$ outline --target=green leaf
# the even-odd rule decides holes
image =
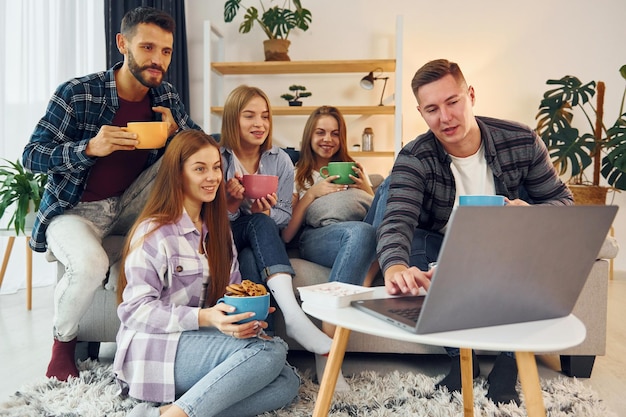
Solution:
[[[560,87],[546,92],[544,94],[544,98],[551,98],[549,97],[559,98],[563,101],[570,102],[572,107],[586,104],[595,94],[596,81],[594,81],[584,84],[576,77],[572,76],[566,76],[558,80],[548,80],[546,84],[553,85],[559,85]]]
[[[295,14],[296,22],[296,27],[304,31],[308,30],[309,26],[312,21],[312,16],[310,11],[305,9],[301,9],[296,10]]]
[[[626,190],[626,113],[624,113],[607,132],[608,138],[607,147],[611,149],[609,153],[603,158],[602,163],[601,173],[610,185],[619,189]]]
[[[35,174],[25,169],[19,161],[13,162],[5,160],[7,165],[0,166],[0,182],[3,186],[0,190],[0,217],[3,217],[9,207],[14,205],[15,209],[8,223],[9,228],[13,224],[17,233],[23,232],[25,225],[25,217],[29,210],[29,204],[32,200],[35,210],[39,209],[40,202],[44,192],[47,181],[47,175],[39,173]]]
[[[567,102],[563,101],[559,96],[555,98],[547,98],[542,100],[538,114],[536,115],[536,119],[538,119],[537,131],[548,147],[554,146],[552,136],[558,132],[566,129],[570,127],[573,117],[573,113],[571,110],[571,105]]]
[[[239,33],[249,33],[256,21],[269,39],[274,39],[279,38],[286,39],[292,29],[297,28],[307,31],[312,20],[311,13],[309,10],[302,8],[301,1],[293,1],[294,10],[289,10],[293,3],[287,0],[283,5],[289,6],[284,8],[277,6],[266,8],[263,3],[263,0],[260,0],[261,8],[263,14],[259,17],[259,12],[254,6],[246,7],[241,5],[241,0],[226,0],[224,7],[224,16],[225,22],[231,22],[235,17],[241,8],[245,9],[244,21],[239,25]]]
[[[289,32],[295,25],[295,17],[292,17],[293,13],[290,11],[285,9],[281,9],[276,6],[266,10],[261,19],[262,23],[267,26],[275,38],[286,38]]]
[[[241,0],[228,0],[225,2],[224,9],[224,18],[225,22],[231,22],[234,18],[239,10]]]
[[[251,28],[253,27],[254,23],[258,18],[258,13],[257,8],[251,7],[248,9],[246,9],[246,13],[244,16],[244,20],[239,28],[239,33],[246,33],[250,32]]]
[[[555,165],[559,167],[559,174],[564,175],[570,167],[572,176],[578,175],[586,168],[591,165],[592,161],[590,155],[595,145],[594,136],[586,134],[580,137],[577,129],[569,127],[554,133],[550,139],[549,153]]]

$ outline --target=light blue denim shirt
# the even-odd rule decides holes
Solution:
[[[257,174],[270,175],[276,175],[279,177],[277,194],[278,199],[277,203],[270,211],[270,216],[281,229],[287,226],[291,218],[292,212],[292,196],[294,184],[294,166],[288,154],[277,146],[273,146],[272,148],[264,152],[261,156]],[[226,181],[235,176],[235,169],[234,156],[232,150],[221,146],[223,169]],[[229,213],[229,217],[231,221],[236,219],[243,214],[252,214],[241,208],[235,213]]]

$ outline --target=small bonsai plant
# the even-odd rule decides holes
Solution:
[[[313,94],[311,92],[307,92],[305,86],[295,85],[291,85],[288,89],[295,94],[289,94],[289,93],[281,95],[280,97],[288,101],[290,106],[300,106],[303,104],[299,99],[309,97]]]
[[[263,0],[258,0],[262,11],[262,15],[257,8],[252,6],[248,7],[241,5],[242,0],[226,0],[224,7],[224,18],[225,22],[231,22],[242,7],[245,11],[244,20],[239,27],[239,33],[249,33],[256,22],[258,24],[269,39],[287,39],[292,29],[308,30],[310,24],[312,20],[311,12],[307,9],[303,8],[300,0],[284,0],[283,7],[276,6],[270,7],[266,7]]]
[[[6,209],[14,203],[16,203],[16,208],[8,223],[7,227],[14,225],[16,233],[24,232],[26,217],[30,210],[29,206],[31,201],[35,214],[38,210],[48,176],[44,174],[33,174],[32,172],[25,170],[18,160],[14,163],[7,160],[3,160],[9,164],[0,166],[0,219],[5,213]]]
[[[607,128],[603,122],[604,112],[604,83],[592,81],[583,84],[577,77],[567,75],[558,80],[549,79],[546,84],[557,86],[545,92],[536,117],[538,121],[536,129],[549,150],[553,162],[561,176],[569,171],[571,177],[568,183],[599,186],[600,174],[605,178],[610,186],[622,190],[626,190],[626,113],[624,113],[624,105],[626,97],[626,85],[624,90],[618,115],[612,126]],[[574,113],[576,109],[584,115],[589,128],[589,132],[583,133],[573,125]],[[584,181],[584,170],[593,164],[593,177],[591,181]],[[622,77],[626,80],[626,65],[622,65],[619,71]],[[596,107],[591,99],[596,96]]]

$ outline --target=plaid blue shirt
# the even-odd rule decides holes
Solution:
[[[89,156],[85,153],[89,140],[96,136],[102,125],[111,125],[116,112],[119,108],[119,100],[113,72],[121,67],[123,63],[119,63],[108,70],[69,80],[58,87],[50,100],[45,114],[38,123],[22,155],[23,165],[32,172],[48,174],[48,179],[34,226],[30,245],[33,250],[43,253],[46,249],[46,229],[53,218],[76,205],[80,201],[89,173],[97,158]],[[149,90],[151,106],[162,106],[170,108],[173,116],[180,129],[200,129],[187,114],[176,90],[170,83],[163,82],[160,86]],[[144,169],[153,164],[161,154],[163,150],[152,150]],[[155,113],[155,117],[160,121],[160,114]]]

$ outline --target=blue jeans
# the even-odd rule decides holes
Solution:
[[[298,394],[300,380],[294,369],[286,362],[287,346],[285,342],[277,338],[267,341],[258,338],[236,339],[213,328],[201,328],[200,330],[183,332],[179,341],[174,365],[175,385],[177,399],[175,403],[191,417],[226,416],[240,417],[253,416],[283,407],[291,402]]]
[[[332,269],[328,281],[336,281],[353,284],[361,285],[370,266],[375,259],[376,239],[374,226],[360,221],[346,221],[318,228],[307,227],[302,232],[299,243],[301,258]]]
[[[387,176],[381,183],[378,187],[376,191],[371,205],[363,221],[372,225],[377,229],[382,221],[386,207],[386,203],[388,196],[390,177],[391,176]]]
[[[294,276],[295,272],[290,263],[288,255],[277,225],[269,216],[261,213],[257,213],[249,215],[244,215],[231,222],[234,242],[239,253],[240,267],[242,278],[254,281],[259,277],[265,282],[269,276],[279,273],[286,273]],[[253,256],[240,256],[247,247]],[[250,263],[254,258],[254,266]]]
[[[257,268],[256,258],[253,251],[249,246],[241,250],[238,254],[239,267],[242,278],[252,281],[256,283],[265,285],[265,279],[261,278],[261,275]],[[274,331],[274,314],[270,314],[265,321],[269,324],[266,330],[266,334],[273,335]],[[270,305],[278,308],[278,307],[272,295],[270,298]]]
[[[409,262],[410,266],[415,266],[424,271],[428,270],[428,264],[432,262],[436,262],[443,239],[443,235],[435,231],[417,228],[414,233],[411,246],[411,251],[409,255]],[[390,177],[389,175],[379,186],[376,191],[372,204],[363,222],[371,224],[377,230],[383,220],[386,208],[386,204],[388,196]]]

